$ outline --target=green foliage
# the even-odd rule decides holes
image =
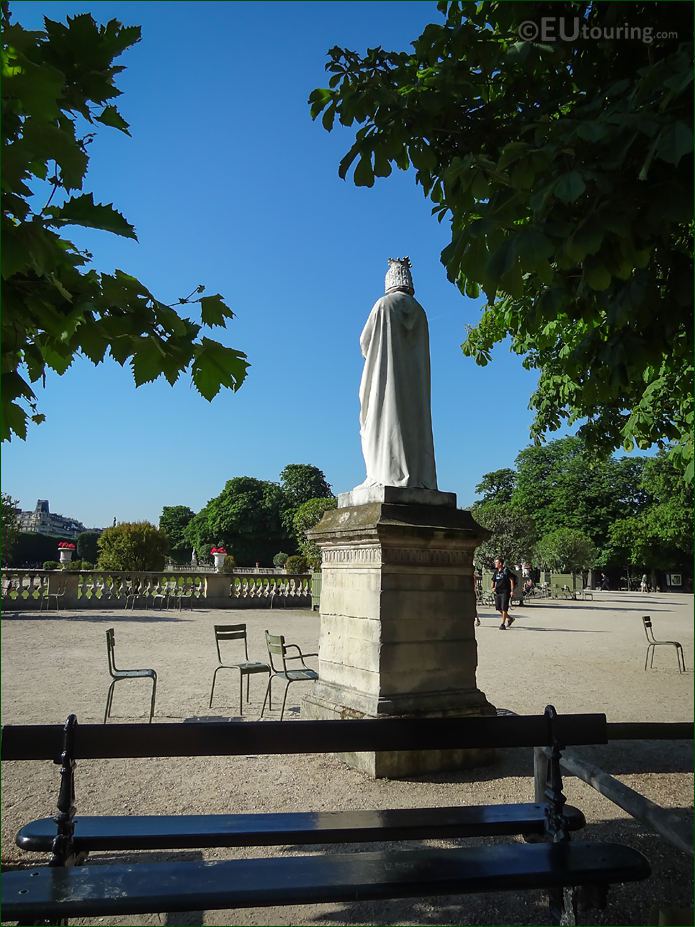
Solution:
[[[47,560],[43,562],[43,570],[57,570],[61,569],[61,565],[59,561],[51,560]]]
[[[98,539],[101,532],[86,531],[79,534],[76,541],[76,552],[79,557],[94,562],[98,556]]]
[[[84,568],[83,561],[79,559],[73,559],[68,562],[62,565],[64,570],[72,572],[76,572],[80,571]]]
[[[19,532],[12,551],[11,561],[14,566],[36,565],[46,560],[54,560],[57,552],[58,539],[53,537],[33,532]]]
[[[289,555],[283,552],[278,552],[273,558],[272,562],[275,567],[280,568],[284,567]]]
[[[236,566],[236,560],[234,556],[227,554],[224,558],[221,570],[222,573],[228,574],[233,573]]]
[[[484,475],[477,491],[489,490],[487,499],[473,508],[475,516],[484,525],[487,511],[507,513],[508,508],[532,517],[539,538],[545,540],[560,529],[578,531],[590,539],[596,549],[592,565],[601,568],[624,568],[628,566],[644,569],[674,570],[689,573],[691,568],[693,495],[691,486],[684,481],[677,461],[665,451],[652,458],[615,458],[591,449],[580,437],[568,437],[522,450],[516,458],[517,469],[514,475],[514,487],[509,505],[496,503],[494,490],[500,471]]]
[[[334,496],[329,498],[317,498],[308,500],[298,507],[294,515],[293,524],[294,533],[301,553],[313,570],[319,570],[321,566],[321,555],[319,547],[306,537],[306,532],[315,526],[322,519],[324,512],[337,508],[337,500]]]
[[[139,522],[123,522],[102,532],[98,542],[99,554],[98,569],[119,570],[159,571],[163,569],[168,548],[168,539],[165,533],[147,521]]]
[[[532,446],[521,451],[516,459],[517,473],[516,483],[511,502],[517,510],[528,513],[535,521],[539,537],[544,537],[559,528],[572,528],[585,532],[601,551],[607,543],[610,526],[619,519],[637,513],[647,500],[640,485],[645,458],[616,458],[592,449],[581,437],[566,437],[541,446]]]
[[[553,571],[571,573],[588,569],[595,565],[597,553],[597,549],[590,537],[583,532],[576,529],[566,528],[559,528],[540,539],[536,545],[536,559],[543,566]]]
[[[283,500],[281,516],[283,527],[290,537],[294,536],[294,516],[300,506],[307,501],[319,498],[332,498],[331,487],[326,481],[324,473],[318,468],[312,465],[302,464],[289,464],[282,471],[280,475],[281,485],[283,492]]]
[[[85,571],[94,570],[94,563],[90,561],[86,560],[82,560],[82,570]]]
[[[2,558],[3,562],[11,561],[13,550],[16,544],[19,532],[19,522],[18,513],[19,501],[12,498],[9,494],[2,492],[0,495],[0,542],[2,550]]]
[[[63,375],[78,354],[98,364],[108,355],[121,365],[130,364],[136,387],[163,376],[172,384],[188,369],[199,392],[210,401],[222,387],[238,390],[246,375],[246,355],[200,335],[203,326],[222,326],[234,316],[219,294],[202,297],[204,285],[169,306],[158,299],[137,279],[122,270],[102,274],[90,266],[93,254],[81,250],[64,235],[69,226],[91,227],[136,240],[135,230],[112,205],[95,202],[93,194],[82,192],[89,161],[88,148],[100,123],[128,134],[128,126],[112,102],[121,92],[114,85],[115,76],[124,69],[113,61],[140,39],[140,27],[125,27],[115,19],[100,27],[87,12],[67,19],[65,24],[45,19],[45,31],[28,31],[11,22],[7,4],[3,4],[3,254],[2,383],[3,439],[26,437],[28,417],[37,424],[44,420],[31,384],[44,379],[48,368]],[[177,313],[173,306],[200,302],[202,326]]]
[[[510,337],[512,350],[541,375],[531,402],[536,414],[533,438],[586,418],[579,431],[591,444],[608,450],[671,443],[679,470],[692,477],[693,376],[692,280],[692,11],[688,3],[581,3],[572,8],[588,29],[625,23],[679,38],[635,41],[519,42],[519,24],[539,18],[544,10],[524,3],[439,3],[443,21],[428,25],[409,51],[389,53],[376,46],[362,56],[337,46],[328,53],[329,85],[310,94],[311,115],[330,131],[337,117],[342,126],[357,126],[354,143],[339,165],[341,178],[354,166],[354,182],[361,187],[411,166],[439,221],[450,222],[451,241],[441,254],[448,276],[471,299],[484,292],[487,302],[478,325],[469,331],[462,350],[482,365],[489,363],[493,347]]]
[[[234,551],[239,565],[254,565],[256,561],[269,564],[276,551],[287,544],[288,539],[281,525],[280,515],[283,498],[282,490],[277,484],[249,477],[241,476],[229,480],[220,494],[208,502],[204,508],[190,520],[184,532],[185,539],[197,550],[199,558],[208,558],[210,548],[222,542],[225,547]]]
[[[618,520],[610,528],[606,556],[606,562],[650,570],[679,571],[688,573],[692,570],[693,538],[692,522],[693,500],[692,485],[684,483],[674,462],[663,453],[645,462],[641,486],[646,494],[647,502],[638,513]]]
[[[190,560],[192,546],[185,536],[185,530],[195,514],[188,506],[182,505],[164,506],[159,521],[159,526],[166,534],[169,540],[169,551],[173,559],[179,561]]]
[[[491,537],[477,547],[474,560],[477,569],[489,569],[493,567],[495,558],[500,555],[510,565],[530,559],[537,535],[534,521],[529,515],[519,511],[508,504],[482,503],[474,506],[471,511],[475,520],[491,532]]]
[[[308,570],[308,564],[306,559],[300,555],[293,555],[288,558],[285,564],[285,571],[289,574],[305,574]]]
[[[483,496],[481,502],[486,503],[490,502],[504,504],[509,503],[516,485],[516,472],[508,467],[483,474],[480,482],[475,488],[476,493]]]

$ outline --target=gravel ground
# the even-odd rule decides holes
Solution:
[[[517,619],[511,631],[500,632],[494,611],[480,609],[478,685],[494,705],[520,713],[539,713],[549,701],[561,712],[604,711],[610,721],[682,721],[693,719],[693,596],[664,594],[604,593],[593,602],[544,602],[514,610]],[[159,674],[156,721],[238,718],[237,684],[221,674],[212,710],[208,708],[209,686],[216,660],[212,624],[247,622],[251,659],[264,659],[263,628],[282,633],[308,650],[317,650],[319,618],[309,611],[271,610],[169,612],[125,611],[5,614],[2,623],[2,723],[59,723],[73,710],[82,723],[101,721],[108,683],[104,630],[116,627],[117,662],[124,667],[153,666]],[[493,766],[408,780],[371,780],[329,756],[82,761],[77,768],[77,807],[81,814],[200,813],[288,810],[337,810],[532,801],[532,756],[529,750],[500,751]],[[153,925],[550,924],[540,891],[489,895],[124,917],[107,923]],[[643,883],[613,887],[607,909],[591,914],[595,924],[655,924],[658,908],[692,906],[692,861],[583,783],[570,777],[564,780],[568,801],[584,810],[588,823],[583,839],[614,840],[640,848],[651,861],[653,876]],[[693,748],[685,742],[615,743],[577,751],[655,802],[691,815],[693,788]],[[15,831],[26,821],[53,813],[57,792],[57,770],[49,763],[3,763],[2,798],[2,853],[4,866],[27,861],[13,843]],[[154,854],[159,859],[211,859],[332,852],[328,847],[215,850]],[[116,688],[113,721],[144,720],[149,700],[148,683],[136,681]],[[651,614],[658,638],[682,641],[688,672],[679,676],[672,648],[659,648],[653,671],[642,670],[646,646],[639,618]],[[261,678],[253,679],[248,717],[257,717],[263,693]],[[290,689],[289,718],[301,717],[301,685]],[[431,846],[456,846],[474,841],[427,841]],[[107,854],[92,854],[91,865],[114,859]],[[105,919],[84,919],[73,923],[103,924]],[[119,854],[120,861],[138,854]]]

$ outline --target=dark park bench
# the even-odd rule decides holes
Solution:
[[[3,920],[21,924],[64,923],[68,917],[112,917],[135,914],[367,900],[537,889],[547,889],[554,922],[574,923],[580,902],[602,905],[609,884],[644,879],[651,873],[647,860],[636,850],[612,843],[569,841],[570,832],[584,826],[583,813],[565,803],[559,766],[563,745],[606,743],[606,718],[600,714],[560,716],[549,706],[544,716],[508,716],[441,719],[153,724],[78,725],[73,715],[64,726],[5,726],[2,731],[2,756],[5,761],[51,760],[61,766],[57,815],[22,826],[16,841],[23,850],[52,853],[49,864],[5,871],[2,878]],[[76,817],[75,813],[75,762],[92,759],[119,758],[331,753],[376,750],[508,748],[549,747],[545,801],[532,803],[320,813]],[[81,865],[90,851],[124,851],[310,844],[332,844],[330,855],[303,855],[207,862],[195,861],[149,862],[146,856],[128,856],[120,863]],[[488,836],[522,836],[527,840],[447,849],[403,849],[396,841]],[[336,844],[378,842],[377,850],[340,853]]]

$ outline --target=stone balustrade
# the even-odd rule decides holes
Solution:
[[[63,609],[82,609],[113,608],[134,604],[136,608],[161,607],[178,604],[179,596],[187,606],[206,608],[262,608],[272,606],[276,600],[299,607],[311,607],[311,576],[302,574],[279,574],[184,572],[107,571],[103,570],[81,571],[6,568],[2,570],[2,611],[22,611],[39,610],[50,594],[50,606],[55,609],[54,595],[58,595],[58,608]]]

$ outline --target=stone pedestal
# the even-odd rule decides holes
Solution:
[[[472,582],[474,548],[489,534],[475,523],[470,513],[455,509],[455,494],[383,487],[357,490],[339,497],[339,508],[326,513],[309,535],[322,550],[321,626],[319,648],[319,680],[304,701],[304,717],[320,719],[401,717],[436,717],[496,714],[476,684],[477,648],[474,631],[475,599]],[[490,762],[492,750],[417,751],[341,754],[343,760],[375,777],[399,777]],[[356,496],[376,499],[351,506]]]

